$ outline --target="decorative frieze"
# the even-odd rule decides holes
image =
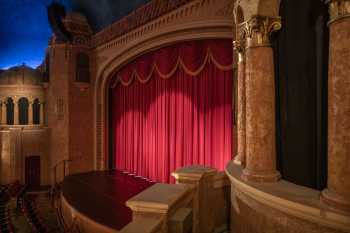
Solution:
[[[137,9],[133,13],[114,23],[100,32],[92,36],[91,41],[91,47],[96,49],[100,52],[114,48],[122,48],[126,45],[138,40],[142,40],[146,34],[153,34],[168,30],[180,24],[186,23],[185,27],[199,20],[214,20],[217,27],[218,20],[224,20],[231,19],[228,21],[231,27],[232,21],[233,0],[152,0],[149,4],[156,8],[162,8],[161,6],[165,4],[168,8],[163,9],[167,11],[156,11],[158,16],[154,18],[149,18],[149,11],[151,8],[147,7],[147,3],[144,7]],[[135,16],[137,18],[141,17],[142,21],[135,20]],[[185,28],[181,27],[181,31]],[[206,27],[211,26],[207,24]]]
[[[281,17],[275,17],[255,16],[249,20],[240,24],[237,26],[239,43],[242,44],[244,40],[246,48],[252,47],[271,46],[270,40],[271,34],[281,29]]]
[[[330,22],[328,23],[331,23],[340,19],[350,17],[350,0],[329,0],[326,2],[329,6]]]
[[[194,0],[154,0],[137,9],[127,16],[109,26],[109,27],[105,29],[93,36],[92,41],[92,46],[95,47],[102,45],[115,38],[122,36],[136,28],[141,26],[170,12],[181,7],[189,2],[191,2]]]

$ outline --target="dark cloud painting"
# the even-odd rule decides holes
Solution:
[[[24,63],[29,66],[34,67],[38,66],[43,60],[48,41],[52,33],[47,18],[47,13],[46,8],[53,0],[0,0],[0,69],[4,69],[16,65]],[[149,0],[83,0],[54,0],[65,5],[67,9],[77,11],[86,15],[90,24],[95,32],[101,30],[106,26],[128,14],[133,10],[149,1]]]

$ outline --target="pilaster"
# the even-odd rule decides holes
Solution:
[[[40,101],[39,103],[40,107],[40,125],[45,125],[45,119],[44,110],[45,102],[41,100]]]
[[[6,99],[2,99],[0,100],[1,108],[1,122],[0,124],[2,125],[6,125],[7,123],[7,115],[6,102],[7,104]]]
[[[28,108],[28,123],[29,125],[33,125],[33,109],[34,99],[32,98],[30,98],[28,102],[29,103]]]
[[[14,125],[18,125],[19,123],[19,99],[18,97],[14,97],[13,99],[14,109]]]

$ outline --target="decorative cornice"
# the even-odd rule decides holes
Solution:
[[[270,40],[271,34],[281,29],[281,18],[279,17],[254,16],[254,17],[245,22],[242,23],[237,26],[238,33],[238,37],[239,43],[244,43],[241,41],[245,41],[245,48],[265,46],[271,46]]]
[[[158,18],[167,13],[184,5],[194,0],[154,0],[137,9],[130,14],[93,36],[92,41],[92,47],[97,47],[110,41],[131,31],[136,28],[141,26],[153,20]]]
[[[232,27],[232,9],[233,5],[229,4],[233,0],[181,0],[182,4],[177,4],[177,7],[173,7],[162,14],[158,17],[147,20],[145,22],[134,27],[127,27],[128,30],[125,29],[125,33],[119,33],[123,30],[124,18],[118,21],[92,37],[91,42],[91,48],[93,48],[100,52],[104,50],[109,50],[113,48],[120,47],[124,48],[126,45],[131,43],[161,32],[169,31],[170,27],[174,31],[179,30],[184,31],[188,27],[193,27],[196,23],[204,30],[211,27],[210,23],[206,22],[206,20],[212,21],[211,23],[216,24],[217,29],[222,26],[222,22],[230,18],[229,23],[230,27]],[[222,11],[222,8],[220,4],[224,5],[231,10],[229,11]],[[125,18],[132,17],[136,17],[137,13],[132,13]],[[182,32],[184,36],[189,33]],[[161,0],[166,2],[171,0]],[[169,6],[174,6],[172,2]],[[214,35],[210,37],[215,37],[215,33]],[[182,24],[181,28],[178,27]],[[134,22],[132,19],[130,22]]]
[[[347,18],[350,17],[350,0],[329,0],[325,2],[329,5],[329,9],[330,19],[329,24],[330,24],[341,19]]]

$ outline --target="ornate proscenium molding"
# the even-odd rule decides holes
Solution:
[[[242,23],[237,26],[238,33],[238,37],[240,41],[245,41],[246,48],[255,47],[260,47],[271,46],[270,39],[271,34],[281,29],[281,18],[279,17],[254,16],[254,17],[245,22]]]
[[[330,19],[329,24],[335,21],[346,18],[350,17],[350,0],[329,0],[325,3],[329,5],[329,9]]]
[[[194,0],[153,0],[139,8],[135,10],[131,13],[120,20],[116,22],[111,25],[106,29],[94,35],[92,39],[92,46],[96,47],[100,46],[117,37],[124,35],[138,27],[139,27],[172,11]]]

